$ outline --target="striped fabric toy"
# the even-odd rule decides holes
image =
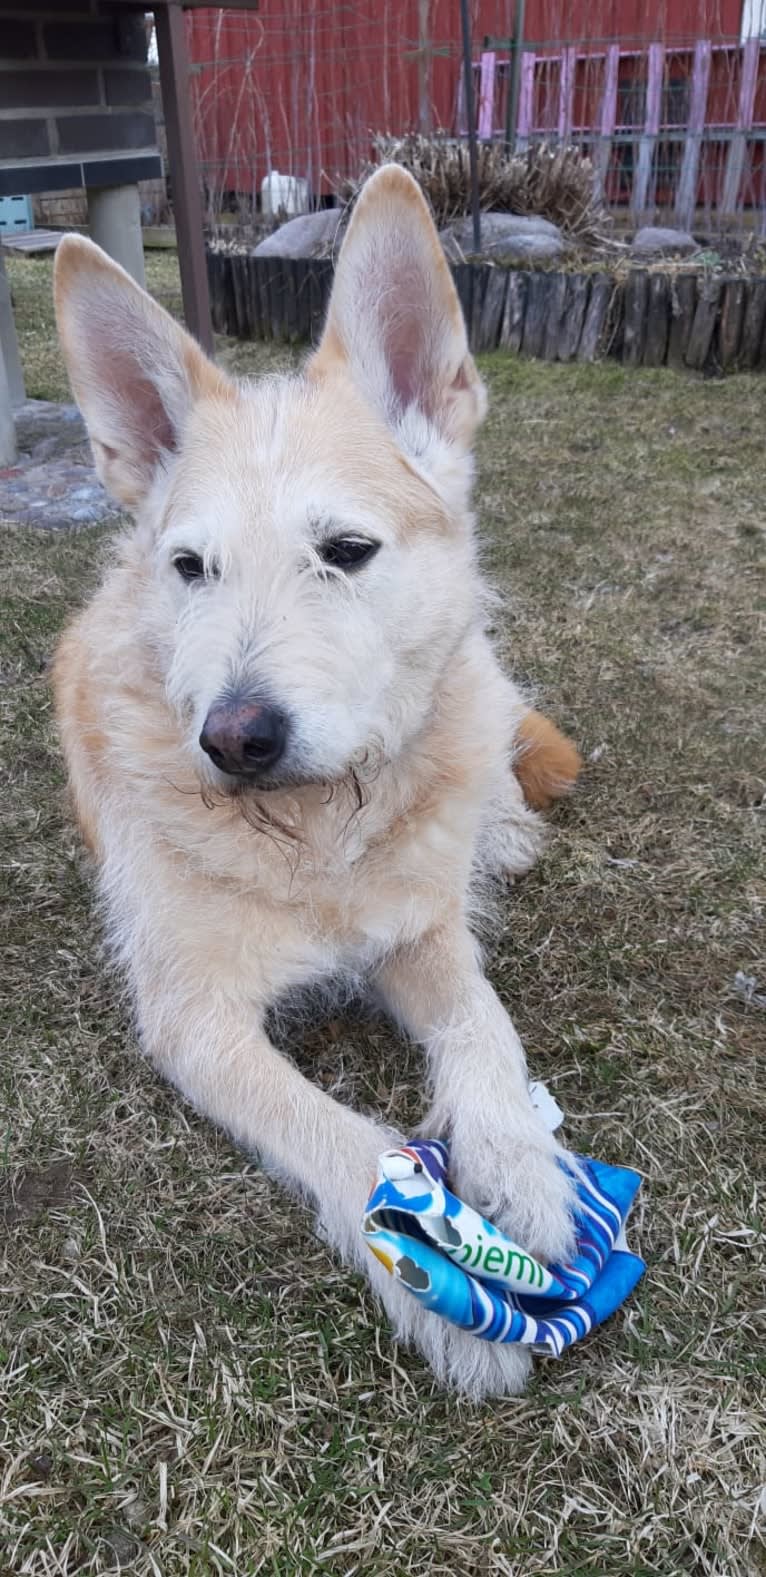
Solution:
[[[562,1162],[575,1180],[578,1204],[575,1216],[578,1250],[569,1265],[545,1267],[447,1189],[448,1148],[440,1142],[416,1141],[381,1155],[378,1180],[366,1207],[362,1230],[371,1252],[425,1307],[485,1341],[527,1344],[535,1354],[557,1357],[610,1316],[633,1290],[646,1269],[643,1260],[628,1251],[623,1226],[641,1182],[636,1172],[573,1155],[576,1169]]]

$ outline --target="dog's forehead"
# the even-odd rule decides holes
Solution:
[[[361,526],[389,521],[395,531],[418,506],[418,487],[407,464],[379,420],[350,389],[328,389],[303,377],[282,377],[240,386],[237,400],[201,402],[193,416],[169,502],[168,520],[192,520],[225,539],[243,533],[276,531],[283,540],[305,535],[307,524],[328,519]]]

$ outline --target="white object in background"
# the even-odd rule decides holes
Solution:
[[[266,217],[277,217],[281,211],[289,218],[308,211],[308,184],[305,179],[286,175],[274,170],[263,179],[261,186],[262,213]]]

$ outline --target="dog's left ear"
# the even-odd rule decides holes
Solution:
[[[402,167],[392,164],[378,170],[362,189],[341,249],[323,339],[308,369],[311,374],[329,374],[344,366],[362,392],[401,436],[407,428],[406,418],[415,411],[450,443],[467,450],[487,405],[485,391],[469,351],[461,308],[433,221],[417,183]]]

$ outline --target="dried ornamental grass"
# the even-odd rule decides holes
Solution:
[[[536,143],[522,153],[509,154],[501,143],[479,143],[477,150],[480,206],[482,210],[542,217],[560,226],[567,236],[579,242],[603,244],[611,220],[594,193],[594,175],[591,161],[576,148]],[[380,135],[374,138],[375,159],[356,182],[345,182],[342,195],[353,200],[372,169],[384,162],[396,162],[409,170],[427,197],[439,229],[470,212],[471,200],[469,152],[467,143],[440,136],[428,137],[411,133],[398,139]]]

